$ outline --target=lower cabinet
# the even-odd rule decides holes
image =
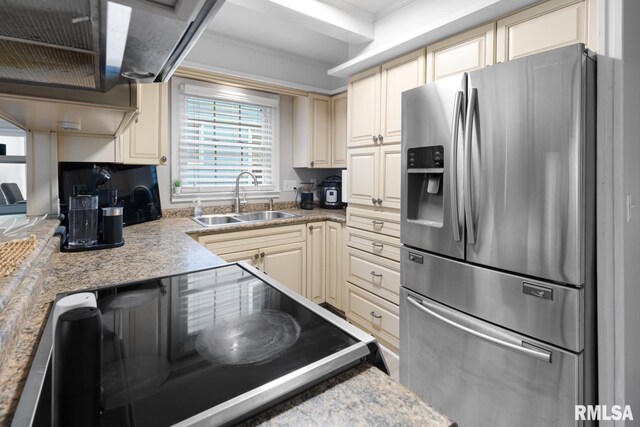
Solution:
[[[320,304],[325,302],[339,310],[343,310],[343,272],[342,268],[344,251],[342,247],[343,243],[344,225],[333,221],[320,221],[311,223],[224,233],[199,236],[198,242],[226,261],[231,262],[244,261],[264,272],[279,282],[316,303]]]
[[[326,258],[327,246],[325,243],[326,233],[326,226],[324,221],[322,222],[316,222],[307,224],[308,231],[307,234],[307,288],[306,297],[312,301],[319,304],[325,302],[326,263]]]
[[[387,347],[395,353],[399,353],[399,310],[398,306],[363,289],[346,281],[346,303],[345,312],[348,321],[356,325],[375,336],[383,345]]]

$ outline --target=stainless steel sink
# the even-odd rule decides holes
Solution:
[[[295,214],[279,211],[258,211],[260,212],[255,212],[240,214],[235,215],[235,217],[243,221],[261,221],[274,219],[289,218],[299,217],[300,216]]]
[[[193,217],[192,219],[199,224],[206,227],[212,227],[217,225],[221,225],[235,223],[248,222],[265,221],[274,219],[291,218],[299,217],[299,215],[280,211],[258,211],[260,212],[255,212],[240,214],[219,214],[205,215],[198,217]]]
[[[213,214],[211,215],[204,215],[199,217],[191,218],[196,222],[201,225],[206,227],[211,226],[225,224],[242,222],[243,221],[231,215],[217,214]]]

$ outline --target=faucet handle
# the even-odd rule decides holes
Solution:
[[[268,202],[268,209],[269,211],[273,211],[273,198],[270,198]]]
[[[247,204],[246,195],[246,191],[244,194],[243,192],[243,196],[241,202],[240,200],[240,204],[245,205]]]

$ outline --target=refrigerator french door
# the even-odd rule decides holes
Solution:
[[[400,380],[461,425],[513,425],[513,421],[541,420],[534,425],[574,425],[574,405],[594,401],[595,384],[594,256],[595,178],[595,108],[594,61],[581,43],[478,70],[403,93],[401,240],[403,244],[401,273]],[[535,415],[533,408],[547,413]]]

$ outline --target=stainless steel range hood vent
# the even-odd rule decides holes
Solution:
[[[0,12],[0,81],[37,84],[52,86],[107,91],[125,76],[140,82],[162,82],[169,78],[225,0],[3,0]]]

